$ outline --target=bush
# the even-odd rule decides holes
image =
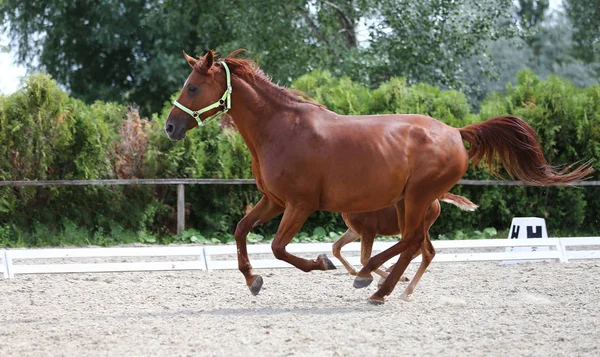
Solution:
[[[116,178],[115,170],[119,153],[115,149],[119,139],[119,130],[124,122],[126,108],[116,104],[98,102],[89,106],[66,95],[48,75],[38,74],[28,77],[19,91],[12,95],[0,97],[0,148],[0,179],[5,180],[87,180]],[[153,187],[65,186],[48,187],[0,187],[0,226],[15,227],[12,240],[28,235],[35,238],[27,244],[47,244],[54,233],[68,231],[72,224],[93,234],[99,231],[118,233],[124,229],[136,231],[145,229],[154,218],[147,218],[147,211],[160,204],[152,195]]]
[[[182,142],[171,142],[163,132],[164,122],[172,105],[170,100],[151,120],[140,118],[135,109],[111,103],[85,104],[66,95],[48,75],[38,74],[27,77],[19,91],[12,95],[0,97],[0,180],[53,180],[135,178],[251,178],[251,157],[240,135],[216,121],[190,132]],[[261,195],[253,185],[197,185],[186,187],[186,200],[189,205],[186,234],[176,237],[172,234],[175,228],[176,186],[0,187],[0,245],[40,245],[91,244],[107,245],[130,242],[231,242],[236,224]],[[563,165],[594,158],[595,169],[600,169],[600,87],[578,88],[556,76],[543,81],[530,72],[520,72],[516,85],[508,85],[505,93],[493,93],[484,102],[478,115],[472,113],[463,93],[420,84],[409,86],[403,78],[394,78],[373,90],[345,78],[337,78],[325,71],[317,71],[301,77],[292,85],[340,114],[417,113],[429,115],[457,128],[498,115],[515,114],[529,122],[538,132],[546,156],[552,165]],[[507,229],[513,216],[530,216],[546,217],[549,233],[595,234],[600,207],[598,188],[550,188],[499,186],[458,186],[451,191],[465,196],[481,206],[476,212],[463,212],[444,203],[441,216],[432,228],[432,236],[444,239],[459,239],[466,236],[488,237],[506,235],[497,230]],[[315,212],[304,225],[296,241],[333,240],[346,229],[339,213]],[[269,241],[277,230],[278,218],[254,231],[251,241]],[[489,179],[493,178],[485,168],[467,171],[466,179]]]

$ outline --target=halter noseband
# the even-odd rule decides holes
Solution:
[[[228,112],[231,108],[231,92],[232,94],[231,77],[227,64],[223,61],[220,62],[226,70],[227,87],[224,93],[220,99],[216,102],[210,105],[198,110],[194,111],[186,107],[180,103],[176,99],[173,104],[180,109],[191,116],[198,121],[200,126],[206,123],[210,120],[218,117]],[[213,115],[207,118],[203,121],[199,119],[201,114],[218,107],[222,107],[224,108]]]

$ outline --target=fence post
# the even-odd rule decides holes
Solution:
[[[3,276],[5,279],[9,278],[9,271],[7,257],[6,251],[1,251],[0,253],[0,257],[2,260]]]
[[[561,257],[560,261],[563,263],[568,263],[569,261],[568,259],[565,245],[563,243],[563,239],[566,239],[564,238],[559,238],[559,240],[558,249],[559,249],[561,253]]]
[[[177,235],[181,234],[185,228],[185,191],[184,184],[178,184],[178,188],[177,211]]]
[[[14,278],[14,274],[11,269],[12,267],[12,258],[9,253],[9,251],[5,250],[3,259],[5,267],[6,273],[5,278],[6,276],[9,280],[10,279]]]

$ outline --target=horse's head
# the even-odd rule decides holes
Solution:
[[[228,96],[230,92],[230,88],[227,83],[230,82],[229,76],[223,65],[214,65],[214,51],[209,51],[206,55],[198,59],[188,56],[184,51],[184,55],[188,63],[193,69],[187,79],[179,96],[169,114],[165,126],[165,130],[168,136],[172,140],[180,140],[184,138],[187,131],[202,123],[206,119],[227,111],[230,105],[230,100]]]

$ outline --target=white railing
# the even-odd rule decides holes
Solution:
[[[45,249],[10,249],[0,250],[0,271],[5,278],[12,278],[17,274],[60,273],[148,271],[183,270],[204,270],[237,269],[236,245],[222,245],[220,246],[201,246],[101,248]],[[433,245],[438,251],[433,262],[507,261],[528,260],[556,260],[562,262],[580,259],[600,259],[600,237],[578,237],[574,238],[500,239],[474,240],[434,241]],[[291,267],[288,263],[274,259],[252,259],[252,255],[260,254],[267,255],[272,254],[270,244],[248,245],[248,251],[254,268],[274,268]],[[151,261],[84,263],[62,262],[51,262],[47,264],[38,264],[40,259],[70,259],[74,260],[90,258],[132,258],[141,258],[156,257]],[[332,243],[316,243],[314,244],[291,244],[286,247],[288,251],[294,254],[331,252]],[[509,247],[548,247],[547,250],[502,251],[496,252],[472,252],[475,248],[507,248]],[[389,248],[397,242],[375,242],[373,249],[374,253]],[[360,243],[350,243],[344,247],[343,252],[360,252]],[[351,264],[360,265],[359,257],[354,256],[347,258]],[[471,251],[444,253],[446,249]],[[336,266],[342,266],[336,258],[330,258]],[[420,256],[413,261],[420,262]],[[177,256],[181,260],[172,260]]]
[[[65,249],[41,249],[5,250],[4,255],[5,270],[4,277],[13,278],[15,274],[56,273],[110,272],[143,271],[186,270],[206,270],[206,264],[204,258],[204,247],[198,246],[191,246],[187,247],[142,247],[120,248],[87,248]],[[43,259],[86,258],[113,258],[136,257],[173,257],[176,256],[188,256],[194,258],[190,260],[183,260],[175,261],[171,260],[161,261],[82,263],[21,264],[15,264],[14,260],[22,260],[27,261]]]

